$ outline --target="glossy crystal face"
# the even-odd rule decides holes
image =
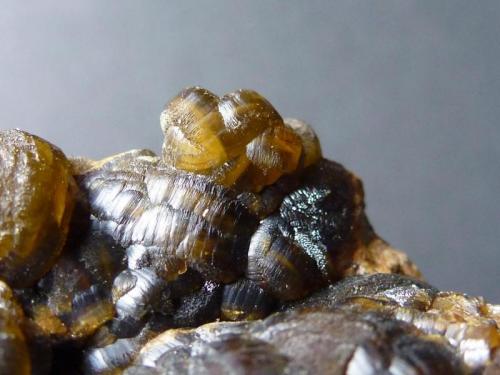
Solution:
[[[75,199],[76,185],[71,174],[70,164],[63,153],[57,148],[40,138],[18,130],[1,130],[0,135],[0,277],[15,287],[30,286],[50,269],[63,247],[68,230]]]
[[[308,135],[314,138],[313,133],[300,129],[309,127],[305,123],[294,122],[295,129],[285,123],[279,114],[265,98],[251,90],[241,90],[219,97],[204,89],[197,87],[192,87],[184,90],[167,105],[161,116],[161,123],[165,138],[163,150],[164,163],[180,170],[206,175],[223,186],[236,186],[244,190],[259,191],[264,187],[272,184],[284,174],[292,173],[301,167],[301,155],[307,166],[321,157],[319,143],[309,140]]]
[[[80,158],[68,160],[60,150],[40,138],[18,130],[0,131],[0,280],[0,305],[0,373],[89,373],[159,374],[164,373],[339,373],[475,373],[484,369],[494,370],[500,347],[500,308],[461,294],[441,292],[420,280],[421,274],[407,256],[391,247],[375,233],[365,213],[363,185],[360,179],[341,165],[323,158],[319,141],[309,124],[293,119],[283,119],[268,101],[252,90],[241,90],[219,97],[201,87],[183,89],[160,114],[164,140],[161,157],[148,150],[135,149],[97,161]]]

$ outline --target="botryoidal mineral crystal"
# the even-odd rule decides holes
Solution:
[[[500,373],[500,306],[460,293],[440,291],[424,282],[419,271],[406,255],[390,246],[375,233],[365,213],[362,180],[339,164],[323,158],[320,143],[311,127],[302,121],[283,118],[267,100],[252,90],[241,90],[219,97],[200,87],[187,88],[167,104],[160,117],[164,140],[161,157],[148,150],[136,149],[96,161],[84,158],[67,158],[61,150],[38,137],[19,130],[0,130],[0,374],[120,374],[439,374]]]

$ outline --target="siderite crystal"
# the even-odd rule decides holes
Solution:
[[[282,174],[294,172],[299,166],[299,159],[303,150],[303,146],[319,148],[319,144],[301,142],[301,136],[307,136],[307,130],[296,132],[287,126],[279,114],[265,98],[251,90],[239,90],[219,98],[208,90],[197,87],[192,87],[184,90],[167,105],[161,116],[161,123],[165,136],[163,155],[165,163],[178,169],[210,176],[217,182],[225,186],[236,185],[252,191],[259,191],[265,186],[274,183]],[[308,159],[320,156],[320,150],[307,151]],[[293,123],[296,128],[307,125],[299,123]],[[303,160],[310,163],[312,160]]]
[[[26,375],[31,373],[31,363],[28,346],[22,328],[24,316],[21,308],[14,299],[13,293],[9,286],[0,280],[0,374]]]
[[[1,130],[0,135],[0,276],[14,287],[23,287],[31,285],[48,271],[61,251],[65,241],[74,204],[76,188],[71,172],[69,162],[60,150],[40,138],[18,130]]]
[[[0,277],[15,289],[0,281],[0,373],[171,374],[322,374],[429,374],[498,372],[500,365],[500,307],[459,293],[441,292],[422,281],[418,268],[404,255],[376,235],[365,213],[364,192],[361,180],[341,165],[322,156],[319,140],[310,126],[301,120],[284,119],[264,97],[251,90],[240,90],[220,97],[200,87],[186,88],[167,105],[160,116],[164,139],[161,157],[148,150],[135,149],[97,161],[81,158],[66,159],[61,151],[36,136],[16,130],[0,132]]]

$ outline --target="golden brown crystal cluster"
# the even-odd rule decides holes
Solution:
[[[200,87],[187,88],[167,104],[160,117],[164,140],[161,157],[148,150],[132,150],[97,161],[84,158],[67,158],[61,150],[40,138],[19,130],[0,131],[0,374],[86,373],[168,374],[321,373],[347,374],[368,373],[414,374],[494,372],[500,369],[499,307],[462,294],[441,292],[421,281],[419,271],[408,258],[377,236],[365,215],[363,186],[359,178],[339,164],[323,158],[318,138],[310,126],[296,119],[284,119],[266,99],[252,90],[241,90],[219,97]]]

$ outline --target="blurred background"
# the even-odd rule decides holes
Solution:
[[[42,2],[5,0],[0,11],[0,128],[23,128],[59,145],[68,155],[83,155],[98,158],[132,148],[150,148],[159,152],[162,140],[158,117],[164,104],[185,86],[201,85],[221,95],[238,88],[253,88],[267,97],[284,116],[302,118],[313,125],[320,137],[326,156],[341,162],[364,179],[369,214],[377,231],[395,246],[405,250],[421,268],[428,281],[441,288],[483,295],[498,304],[500,297],[500,7],[499,1],[358,1],[130,1],[74,0],[70,2],[47,0]]]

